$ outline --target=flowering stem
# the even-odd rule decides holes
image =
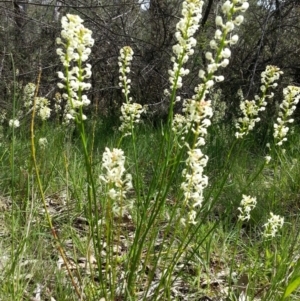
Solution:
[[[13,211],[12,218],[12,225],[15,225],[15,205],[16,203],[14,199],[15,193],[15,173],[14,168],[15,170],[15,163],[14,165],[15,159],[14,160],[15,152],[15,127],[13,124],[12,129],[12,138],[13,136],[11,147],[11,168],[12,188],[11,196],[12,198],[12,213]],[[16,81],[15,66],[13,56],[11,52],[11,57],[13,72],[13,113],[12,111],[13,116],[13,120],[15,120],[15,116],[16,96]],[[15,227],[12,227],[12,246],[11,250],[12,252],[11,257],[14,258],[15,254]],[[13,297],[15,297],[15,285],[13,285]],[[13,284],[15,283],[13,280]],[[14,265],[13,268],[14,270]]]
[[[81,293],[75,281],[72,273],[70,269],[70,265],[68,261],[64,251],[62,247],[56,231],[53,225],[51,217],[48,210],[44,193],[43,188],[40,177],[38,165],[36,159],[36,153],[34,136],[34,123],[36,111],[36,100],[38,93],[42,70],[40,66],[38,77],[37,80],[36,88],[33,100],[33,108],[32,112],[30,132],[31,132],[31,152],[32,158],[37,180],[37,182],[44,208],[46,217],[53,237],[57,246],[57,248],[62,258],[65,265],[73,286],[77,295],[80,299],[82,298]]]
[[[238,243],[238,235],[240,235],[242,227],[242,222],[240,221],[239,220],[234,242],[233,251],[231,251],[231,260],[229,274],[228,281],[229,281],[228,285],[229,289],[228,290],[228,294],[227,294],[229,297],[232,291],[233,287],[230,282],[232,281],[232,275],[234,268],[234,264],[236,260],[237,247]]]
[[[174,107],[176,96],[176,95],[178,88],[177,86],[179,77],[180,77],[180,69],[182,68],[183,64],[183,59],[186,54],[185,51],[184,54],[183,52],[178,60],[178,64],[179,66],[175,74],[174,79],[174,86],[171,93],[169,109],[168,116],[168,123],[169,127],[167,131],[166,130],[166,134],[171,133],[173,132],[171,130],[173,122]],[[169,138],[170,140],[170,137]]]
[[[216,194],[213,198],[212,205],[210,206],[214,206],[222,192],[225,184],[230,174],[230,168],[234,163],[238,156],[233,156],[232,158],[233,151],[237,143],[237,138],[232,145],[227,155],[226,161],[223,167],[223,171],[222,180],[220,181],[216,181],[214,185],[212,186],[210,191],[208,194],[207,199],[210,199],[211,195],[212,192],[215,191],[215,186],[219,186],[219,187]],[[243,149],[242,145],[244,140],[239,144],[239,147],[237,153],[239,154],[241,149]]]
[[[162,211],[162,207],[164,206],[169,192],[172,184],[177,174],[177,171],[179,167],[181,162],[180,160],[176,160],[170,171],[169,175],[167,175],[168,171],[165,166],[165,161],[162,170],[162,175],[153,175],[153,180],[150,186],[149,190],[152,191],[153,189],[158,192],[153,208],[149,212],[148,203],[146,199],[145,207],[142,212],[140,220],[140,223],[138,223],[134,241],[133,244],[134,248],[132,248],[128,257],[128,265],[126,270],[130,271],[127,279],[128,291],[129,295],[126,294],[126,298],[134,295],[135,291],[134,287],[136,272],[137,267],[140,262],[140,258],[143,250],[144,250],[146,240],[154,225]],[[154,171],[158,171],[159,161],[162,158],[158,155],[157,166]],[[183,147],[180,151],[180,158],[183,154],[184,150]],[[163,151],[163,144],[161,144],[161,150],[161,154]],[[159,183],[159,185],[156,190],[155,190],[155,186]],[[152,196],[148,192],[148,197]],[[161,179],[161,181],[157,181],[157,179]],[[169,221],[170,225],[171,227],[171,221]],[[169,232],[167,228],[166,233]],[[165,239],[167,235],[165,235],[164,238]],[[175,241],[175,236],[173,236],[173,237]],[[171,246],[169,250],[171,252]],[[170,242],[170,247],[172,244]],[[150,281],[149,285],[152,283]],[[153,268],[155,269],[156,265]]]
[[[99,237],[99,227],[98,223],[99,219],[98,206],[96,190],[93,175],[92,168],[91,159],[88,152],[84,124],[81,117],[81,120],[76,119],[76,124],[79,131],[83,148],[84,157],[85,161],[85,166],[87,175],[87,179],[88,209],[88,216],[95,217],[90,219],[91,224],[90,228],[91,232],[91,236],[93,241],[93,245],[95,246],[100,244]],[[103,287],[104,285],[102,273],[102,263],[101,256],[97,256],[97,260],[99,276],[100,282]],[[106,295],[106,289],[102,288]],[[82,113],[79,115],[82,116]]]

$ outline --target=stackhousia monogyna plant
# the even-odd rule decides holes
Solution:
[[[146,179],[140,170],[137,149],[138,137],[134,129],[140,121],[141,114],[146,113],[146,108],[135,102],[130,94],[131,83],[130,76],[130,66],[134,56],[134,51],[129,45],[121,48],[118,60],[120,74],[119,84],[126,99],[121,108],[121,138],[116,148],[105,148],[102,158],[102,173],[97,175],[94,171],[84,124],[87,118],[83,109],[91,104],[85,92],[90,89],[91,65],[87,63],[94,42],[91,31],[84,27],[82,19],[78,16],[69,14],[62,18],[61,38],[56,39],[59,46],[57,51],[64,68],[58,75],[61,81],[58,85],[63,91],[62,98],[65,102],[64,118],[66,123],[74,122],[80,134],[85,161],[86,175],[87,203],[83,204],[86,216],[89,222],[89,238],[92,243],[91,251],[96,258],[97,270],[93,272],[99,280],[100,296],[106,300],[174,300],[174,286],[182,277],[182,270],[191,260],[196,251],[214,228],[214,225],[202,239],[192,242],[212,209],[204,192],[210,182],[204,172],[209,158],[203,151],[213,112],[211,102],[208,98],[209,93],[216,83],[225,80],[220,70],[228,66],[231,55],[230,47],[238,42],[238,36],[235,30],[244,20],[242,13],[246,11],[249,5],[246,0],[225,1],[221,7],[221,14],[215,18],[216,30],[213,38],[209,43],[211,50],[204,53],[209,65],[199,71],[199,82],[190,98],[182,99],[177,92],[184,84],[184,77],[190,72],[185,66],[197,45],[197,41],[194,36],[198,29],[202,14],[203,0],[187,0],[182,3],[182,15],[176,26],[175,35],[177,42],[173,47],[172,68],[168,71],[170,87],[163,92],[169,99],[168,124],[162,131],[161,143],[157,153],[157,160],[153,164],[151,177]],[[243,116],[237,120],[236,144],[243,139],[254,127],[259,120],[258,114],[266,108],[267,100],[273,96],[269,89],[274,88],[281,73],[277,67],[269,66],[262,74],[261,96],[256,96],[254,101],[243,100],[240,106]],[[286,140],[287,124],[293,122],[290,117],[299,98],[299,88],[289,87],[284,90],[285,98],[274,129],[274,135],[277,146]],[[244,194],[239,209],[239,220],[244,221],[250,220],[250,213],[257,204],[256,198]],[[283,218],[272,213],[269,221],[265,224],[264,235],[272,238],[283,225]],[[124,139],[131,139],[133,147],[133,160],[129,171],[126,153],[121,149]],[[176,102],[182,102],[182,114],[174,114],[174,106]],[[214,200],[214,205],[226,181],[226,173]],[[77,284],[73,281],[79,296],[84,297]],[[124,220],[131,224],[130,230],[124,226]],[[173,186],[179,177],[181,184]],[[270,156],[266,156],[266,164],[270,160]]]

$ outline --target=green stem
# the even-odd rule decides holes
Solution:
[[[31,153],[37,181],[38,187],[40,193],[44,208],[46,217],[48,223],[53,237],[57,245],[57,248],[63,260],[70,278],[73,286],[77,295],[80,299],[82,298],[81,293],[76,283],[71,270],[70,271],[70,266],[64,251],[62,247],[56,231],[53,225],[52,220],[47,207],[46,201],[42,184],[40,177],[39,169],[36,158],[35,139],[34,123],[36,111],[36,100],[38,93],[40,82],[41,77],[42,69],[40,68],[38,76],[36,88],[33,101],[33,106],[30,131],[31,135]]]
[[[11,159],[10,157],[11,165],[11,179],[12,183],[11,188],[12,186],[11,197],[13,201],[12,204],[12,226],[13,224],[12,231],[12,239],[11,258],[15,258],[15,221],[16,203],[14,198],[15,196],[15,170],[14,172],[15,167],[14,163],[15,149],[15,128],[13,123],[12,128],[12,133],[11,154]],[[12,113],[13,117],[13,121],[15,120],[15,116],[16,96],[16,83],[15,66],[13,57],[12,53],[10,54],[11,58],[13,71],[13,111]],[[15,281],[13,281],[13,298],[15,298],[15,292],[16,294],[15,285]]]

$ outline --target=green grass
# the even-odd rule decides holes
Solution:
[[[255,135],[247,137],[243,144],[232,151],[233,159],[227,168],[224,181],[224,164],[230,147],[234,141],[229,125],[224,125],[224,129],[211,127],[206,152],[210,159],[207,170],[211,183],[206,190],[207,202],[204,206],[213,206],[211,210],[202,212],[200,225],[181,258],[174,268],[173,286],[190,300],[199,300],[203,295],[218,300],[229,290],[230,294],[229,300],[235,300],[245,288],[251,300],[280,300],[287,285],[293,277],[299,275],[299,209],[300,205],[299,156],[298,126],[285,145],[286,152],[273,160],[257,175],[267,150],[264,146],[257,143]],[[1,146],[1,222],[1,245],[0,252],[1,276],[0,300],[27,300],[38,295],[37,287],[41,286],[41,301],[51,297],[57,300],[78,300],[52,237],[37,187],[34,170],[31,163],[28,136],[22,135],[15,139],[15,152],[13,156],[9,152],[12,141],[8,136]],[[43,130],[43,135],[49,139],[46,150],[37,150],[37,158],[49,213],[78,285],[86,300],[99,300],[103,295],[97,271],[95,255],[96,250],[91,241],[88,221],[85,210],[87,204],[85,170],[81,149],[76,138],[66,138],[66,132],[48,124]],[[176,225],[177,220],[166,223],[167,212],[176,204],[176,188],[180,182],[176,177],[167,198],[162,215],[154,224],[149,240],[144,244],[148,251],[140,258],[148,264],[143,267],[137,280],[139,290],[148,286],[143,282],[151,279],[155,283],[156,276],[172,257],[179,240],[184,240],[183,233]],[[137,152],[144,185],[150,185],[159,145],[160,130],[144,125],[137,132]],[[93,150],[94,174],[101,174],[101,155],[105,145],[114,145],[118,138],[118,133],[112,131],[110,135],[97,129],[97,138]],[[285,222],[282,232],[276,238],[266,241],[261,235],[270,211],[285,216]],[[243,194],[256,196],[258,204],[251,215],[251,220],[242,224],[237,220],[239,203]],[[117,221],[114,230],[125,242],[135,232],[135,216]],[[134,173],[134,162],[132,145],[124,140],[124,150],[128,159],[128,168]],[[117,259],[116,269],[123,267],[128,255],[124,246],[121,251],[116,251],[112,256]],[[11,178],[11,160],[14,160],[14,178]],[[287,300],[298,300],[299,294],[295,293]],[[166,247],[169,241],[173,241],[171,250]],[[238,281],[248,278],[244,286]],[[169,231],[166,237],[162,231]]]

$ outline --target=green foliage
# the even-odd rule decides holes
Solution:
[[[297,277],[293,280],[291,281],[287,287],[283,297],[283,300],[289,297],[300,285],[300,278],[299,276]]]

